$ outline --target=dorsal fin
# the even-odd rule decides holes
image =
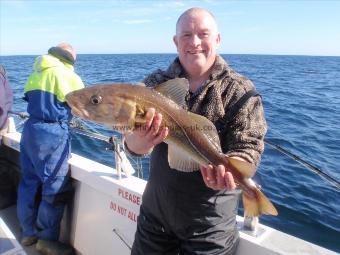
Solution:
[[[153,89],[167,97],[182,107],[186,105],[185,101],[185,97],[189,89],[189,84],[187,79],[183,78],[176,78],[167,81],[156,86]]]
[[[201,115],[196,114],[191,112],[188,112],[189,115],[192,120],[197,124],[199,129],[208,137],[209,141],[213,144],[217,151],[221,152],[221,146],[219,137],[215,126],[210,120],[205,117]]]

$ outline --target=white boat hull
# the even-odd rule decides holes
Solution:
[[[75,154],[72,154],[72,158],[68,161],[71,167],[71,175],[74,180],[75,190],[75,195],[73,203],[66,210],[62,225],[62,239],[71,243],[80,255],[99,255],[114,254],[121,255],[130,254],[130,249],[132,245],[136,228],[136,223],[143,192],[145,187],[146,181],[133,176],[127,177],[123,174],[120,180],[115,169],[106,166]],[[243,222],[243,217],[237,217],[241,240],[238,248],[237,255],[261,255],[286,254],[331,255],[336,253],[300,239],[260,224],[258,225],[257,232],[248,232],[242,230]],[[6,134],[2,139],[5,145],[19,151],[20,133],[15,132]]]

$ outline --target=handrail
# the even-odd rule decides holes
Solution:
[[[282,154],[294,160],[321,177],[328,182],[337,189],[340,190],[340,182],[330,175],[324,172],[324,171],[303,159],[297,155],[291,152],[287,149],[279,145],[274,143],[267,139],[263,141],[272,148],[276,150]],[[82,135],[109,143],[112,147],[113,150],[115,140],[114,137],[108,137],[101,134],[97,132],[89,131],[91,130],[85,128],[83,124],[84,122],[77,118],[74,118],[70,126],[75,132]],[[18,116],[23,119],[27,119],[29,116],[29,114],[25,112],[21,112],[9,111],[9,113]],[[136,164],[135,160],[131,159]]]

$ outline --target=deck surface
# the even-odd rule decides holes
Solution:
[[[16,206],[11,206],[7,208],[0,210],[0,216],[5,223],[11,231],[19,243],[20,243],[21,236],[20,232],[20,228],[18,220],[16,216]],[[26,247],[22,247],[27,254],[28,255],[40,255],[40,253],[36,251],[35,246],[36,245],[31,245],[33,246]]]

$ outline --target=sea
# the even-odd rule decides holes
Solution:
[[[221,55],[235,71],[251,79],[262,96],[268,127],[266,138],[274,147],[267,144],[261,162],[254,179],[262,188],[264,192],[275,205],[279,213],[278,217],[268,216],[260,216],[260,222],[279,230],[340,253],[340,189],[315,172],[315,168],[340,182],[340,57],[295,56],[275,55]],[[156,69],[166,69],[176,56],[175,54],[80,54],[74,67],[87,86],[100,83],[124,82],[135,83],[142,81],[145,76]],[[14,94],[13,111],[26,111],[27,104],[23,99],[23,87],[32,70],[33,63],[36,56],[0,56],[1,63],[5,66]],[[72,148],[74,152],[110,166],[114,166],[113,153],[108,143],[81,135],[72,133]],[[113,135],[113,131],[103,126],[86,122],[86,128],[92,132],[99,133],[107,137]],[[140,161],[143,166],[142,171],[138,171],[138,176],[148,180],[149,160],[146,156]],[[19,127],[22,120],[15,119]],[[242,207],[238,212],[242,216]]]

